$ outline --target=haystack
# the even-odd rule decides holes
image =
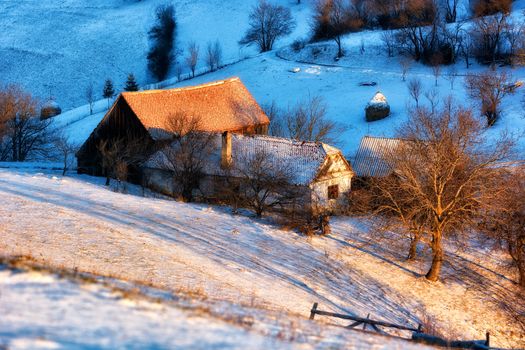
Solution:
[[[365,109],[366,115],[366,119],[368,122],[380,120],[386,118],[390,113],[390,107],[385,96],[380,92],[378,91],[372,99],[367,105]]]

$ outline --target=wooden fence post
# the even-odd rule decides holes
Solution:
[[[314,303],[312,308],[311,311],[310,316],[310,320],[313,320],[315,316],[317,309],[318,303],[316,303],[318,302]]]
[[[363,325],[363,330],[365,330],[367,325],[367,322],[364,322]],[[369,312],[366,318],[366,320],[369,320],[370,313]]]
[[[490,347],[490,334],[487,330],[486,334],[486,338],[485,345],[489,347]]]

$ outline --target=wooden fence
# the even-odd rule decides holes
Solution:
[[[394,328],[395,329],[412,332],[412,337],[408,340],[429,345],[451,348],[455,348],[481,350],[490,349],[490,334],[486,332],[486,339],[482,340],[466,341],[450,341],[433,335],[425,334],[422,325],[418,324],[417,328],[377,320],[369,319],[369,313],[366,318],[318,310],[318,303],[314,303],[312,308],[310,311],[310,320],[314,320],[315,315],[327,316],[346,320],[355,321],[344,328],[352,329],[362,324],[365,331],[368,324],[374,331],[379,333],[389,335],[378,327]]]

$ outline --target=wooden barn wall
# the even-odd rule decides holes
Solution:
[[[99,152],[97,146],[101,140],[113,140],[121,138],[143,138],[149,142],[152,142],[148,132],[139,121],[129,106],[124,99],[119,98],[115,105],[109,113],[90,136],[77,154],[78,162],[78,172],[98,176],[102,176],[101,157]]]

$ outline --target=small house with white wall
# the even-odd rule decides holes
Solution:
[[[222,189],[225,177],[236,177],[242,182],[241,172],[243,167],[247,166],[247,160],[252,158],[258,153],[263,152],[274,165],[284,164],[290,169],[291,179],[290,186],[295,186],[301,189],[303,201],[302,206],[311,209],[312,213],[329,212],[337,212],[347,204],[347,194],[350,190],[354,173],[349,163],[338,148],[319,142],[307,142],[262,135],[245,135],[226,132],[215,135],[213,149],[204,168],[205,176],[201,182],[199,190],[204,197],[212,197]],[[146,171],[149,186],[162,192],[169,193],[175,193],[176,189],[169,171],[165,166],[159,166],[159,161],[162,162],[162,150],[153,155],[146,164]]]

